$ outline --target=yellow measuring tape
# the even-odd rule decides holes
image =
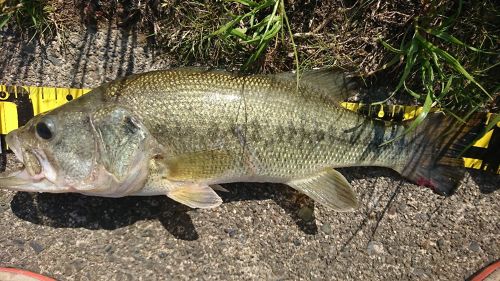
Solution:
[[[24,124],[35,115],[51,110],[64,104],[89,92],[91,89],[60,88],[52,87],[18,86],[12,86],[0,85],[0,134],[4,136],[13,130]],[[500,174],[499,157],[495,158],[495,156],[500,148],[500,121],[494,128],[488,132],[471,147],[464,158],[465,163],[465,167],[484,170],[489,170]],[[399,121],[413,119],[422,111],[421,107],[413,106],[391,105],[380,105],[372,106],[368,104],[352,103],[345,102],[341,104],[346,108],[366,115],[375,118],[386,120],[394,120]],[[6,148],[2,140],[2,153]],[[493,156],[494,159],[486,159]]]

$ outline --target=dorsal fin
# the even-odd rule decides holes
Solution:
[[[358,83],[343,70],[334,68],[325,68],[327,69],[308,70],[301,74],[299,78],[300,86],[314,89],[323,94],[331,98],[336,102],[341,102],[348,98],[354,90],[358,88]],[[291,82],[296,83],[297,75],[293,72],[286,72],[284,73],[276,74],[272,75],[277,79],[289,83]]]

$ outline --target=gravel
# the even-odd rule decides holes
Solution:
[[[445,198],[407,182],[394,172],[379,168],[346,168],[341,171],[351,183],[359,196],[360,208],[352,213],[337,213],[307,201],[290,188],[283,185],[241,183],[224,185],[230,192],[219,192],[225,202],[220,207],[208,210],[190,209],[162,196],[110,199],[71,194],[35,194],[0,191],[0,265],[22,268],[65,280],[328,280],[462,280],[500,257],[500,177],[473,171],[465,179],[455,195]],[[93,87],[122,75],[169,67],[169,60],[154,53],[144,42],[144,36],[131,32],[89,29],[83,32],[69,31],[65,48],[56,41],[43,45],[34,40],[29,43],[6,31],[0,37],[0,82],[10,84],[57,86],[62,87]]]

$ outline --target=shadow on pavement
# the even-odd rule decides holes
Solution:
[[[37,224],[60,228],[71,228],[104,229],[111,230],[127,226],[142,220],[159,220],[165,228],[176,238],[189,241],[198,239],[198,234],[188,212],[190,208],[175,202],[165,196],[110,198],[94,197],[77,194],[58,194],[17,192],[11,202],[11,207],[14,214],[21,219]],[[273,199],[286,211],[303,231],[308,234],[317,234],[317,228],[313,218],[305,221],[299,217],[300,204],[296,204],[288,197],[297,195],[302,196],[290,188],[282,186],[259,184],[233,184],[224,186],[231,192],[219,192],[225,203],[233,201]]]
[[[500,175],[496,175],[490,172],[487,172],[469,169],[468,171],[472,179],[479,187],[481,193],[486,194],[492,193],[497,191],[500,190]]]
[[[368,231],[370,234],[368,241],[371,241],[376,235],[378,229],[388,211],[401,193],[402,189],[403,183],[409,181],[391,169],[379,167],[351,167],[348,168],[337,169],[345,175],[349,182],[353,180],[367,178],[376,178],[370,191],[365,193],[363,198],[359,198],[360,202],[367,201],[372,201],[379,202],[374,206],[364,210],[360,210],[360,212],[365,212],[365,216],[354,231],[343,244],[341,252],[348,250],[352,242],[356,237],[360,231]],[[500,175],[496,175],[489,172],[467,169],[468,173],[472,179],[478,186],[481,193],[484,194],[492,193],[500,189]],[[379,177],[389,177],[395,180],[399,180],[397,185],[388,187],[386,192],[383,194],[374,195],[375,186]],[[443,204],[438,204],[435,209],[426,211],[430,220],[441,208]],[[370,216],[374,212],[375,223],[369,226]],[[385,193],[389,193],[388,200],[381,200]],[[420,187],[415,185],[414,188],[427,188],[425,187]],[[381,211],[379,208],[383,206]],[[455,194],[452,196],[458,196]],[[439,198],[445,198],[441,196]]]
[[[175,202],[165,196],[112,198],[93,197],[76,194],[49,194],[45,193],[37,194],[18,192],[14,197],[11,203],[11,207],[15,215],[22,219],[33,223],[55,227],[69,228],[106,229],[111,230],[127,226],[141,220],[159,220],[168,232],[178,239],[187,240],[195,240],[199,237],[188,212],[190,208]],[[314,205],[312,200],[289,187],[279,184],[247,183],[235,183],[223,185],[230,192],[218,192],[225,203],[237,201],[250,201],[272,199],[286,212],[304,233],[313,235],[319,232],[313,215]],[[378,168],[348,168],[339,170],[347,175],[349,182],[356,178],[377,177],[382,176],[397,177],[397,173],[388,169]],[[490,193],[499,189],[498,180],[499,176],[485,177],[484,173],[472,171],[471,176],[479,184],[482,193]],[[400,184],[394,189],[387,189],[391,193],[390,198],[384,207],[382,213],[377,214],[377,225],[383,220],[385,213],[400,192]],[[357,232],[365,227],[366,220],[359,225]],[[348,246],[355,235],[344,244]],[[376,234],[377,226],[372,231],[372,236]],[[304,217],[304,210],[311,213]],[[366,196],[373,197],[368,192]]]
[[[71,228],[104,229],[111,230],[130,225],[140,220],[158,219],[167,230],[178,239],[189,240],[196,240],[198,235],[187,212],[189,208],[176,203],[164,196],[146,197],[108,198],[86,196],[78,194],[52,194],[44,193],[38,194],[22,192],[18,192],[11,202],[11,207],[14,214],[24,220],[37,224],[46,225],[59,228]]]
[[[401,192],[402,184],[404,183],[405,179],[392,169],[379,167],[351,167],[338,169],[340,172],[346,176],[349,182],[355,180],[371,178],[375,179],[369,188],[370,190],[358,195],[359,204],[363,204],[358,211],[364,213],[363,219],[359,223],[352,233],[347,238],[343,244],[340,252],[345,252],[349,250],[353,241],[357,238],[360,231],[369,232],[369,242],[375,237],[379,227],[384,219],[386,214]],[[388,186],[387,189],[378,194],[375,194],[377,183],[380,177],[389,177],[397,181],[397,185],[393,186]],[[372,206],[370,208],[368,202],[377,202]],[[388,200],[382,199],[388,196]],[[373,224],[372,220],[376,220]]]

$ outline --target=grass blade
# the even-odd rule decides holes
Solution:
[[[394,93],[396,92],[402,87],[410,73],[414,66],[416,61],[416,57],[415,55],[418,51],[418,45],[416,40],[412,40],[411,44],[406,54],[406,64],[399,82],[394,91]]]
[[[293,47],[294,58],[296,66],[296,85],[297,89],[299,88],[300,70],[300,65],[298,56],[298,52],[296,47],[292,30],[285,10],[284,5],[284,0],[278,0],[281,1],[281,13],[285,22],[289,35],[291,41],[292,49]]]
[[[425,47],[430,51],[436,53],[440,57],[445,60],[448,64],[470,81],[482,90],[488,97],[492,98],[490,94],[475,80],[473,76],[468,73],[463,67],[457,59],[447,52],[439,48],[423,38],[422,36],[415,32],[416,37],[424,47]]]
[[[9,15],[4,15],[0,16],[0,29],[4,27],[5,24],[6,26],[6,23],[10,20],[11,16]]]
[[[391,45],[386,42],[381,38],[379,38],[379,40],[384,47],[388,50],[394,53],[399,54],[404,54],[405,52],[401,50],[391,46]]]
[[[465,47],[473,51],[478,52],[489,54],[495,54],[494,52],[490,52],[484,51],[468,45],[464,43],[454,36],[449,34],[442,30],[432,29],[424,29],[425,32],[429,34],[433,35],[449,43]]]
[[[417,99],[420,99],[421,95],[415,92],[409,88],[407,86],[405,81],[404,83],[404,89],[413,96]]]
[[[267,34],[271,24],[274,20],[274,18],[277,12],[278,6],[280,2],[279,0],[275,0],[275,4],[269,20],[266,26],[266,28],[264,32],[264,38],[266,34]],[[264,39],[263,38],[259,44],[262,44]]]

